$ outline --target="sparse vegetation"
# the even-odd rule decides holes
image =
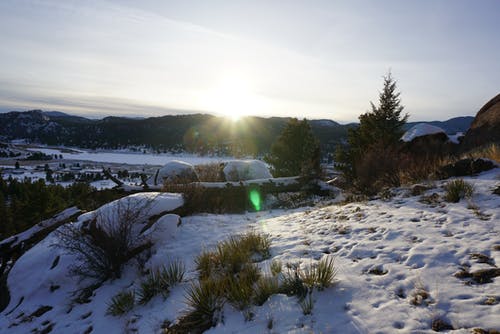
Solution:
[[[484,158],[488,159],[493,160],[500,163],[500,145],[498,144],[493,144],[495,143],[482,147],[481,147],[471,151],[467,152],[464,156],[465,157],[477,159],[478,158]]]
[[[446,201],[454,203],[460,202],[459,201],[464,198],[471,198],[473,194],[474,189],[472,185],[462,179],[457,179],[451,181],[446,184],[444,188],[446,192],[445,197]]]
[[[155,270],[152,270],[140,284],[140,288],[138,292],[138,296],[139,298],[138,302],[143,305],[150,301],[154,297],[157,295],[161,295],[165,298],[167,297],[170,291],[170,285],[169,281],[168,272],[163,268],[159,268]]]
[[[310,315],[312,312],[314,305],[314,301],[312,297],[312,290],[310,290],[307,296],[303,300],[299,301],[299,305],[301,306],[302,311],[304,315]]]
[[[225,182],[226,180],[223,172],[224,164],[218,163],[210,163],[208,164],[200,164],[195,166],[195,169],[200,181],[203,182]]]
[[[309,292],[311,295],[314,288],[320,290],[332,285],[336,272],[332,258],[322,260],[316,265],[300,270],[298,265],[288,265],[288,273],[282,274],[280,261],[271,261],[272,276],[263,276],[255,262],[264,260],[270,256],[270,240],[265,236],[252,231],[242,235],[230,237],[226,240],[218,243],[213,251],[203,251],[195,260],[196,266],[199,273],[199,282],[191,286],[187,292],[189,305],[191,310],[181,318],[177,324],[169,328],[167,332],[173,333],[177,330],[188,332],[194,328],[208,329],[217,323],[222,307],[226,302],[242,312],[246,321],[252,320],[253,315],[251,308],[252,304],[263,305],[272,294],[283,293],[289,296],[297,296],[306,314],[310,314],[313,306],[312,295],[308,300],[304,300]]]
[[[53,246],[61,248],[65,251],[76,256],[76,261],[70,268],[70,273],[81,278],[90,278],[99,282],[120,277],[124,266],[129,260],[151,246],[150,242],[136,232],[134,226],[143,221],[151,203],[148,199],[135,202],[127,199],[116,203],[114,210],[98,212],[93,218],[81,224],[68,224],[56,231],[60,242]]]
[[[273,260],[271,263],[270,268],[272,276],[276,276],[282,272],[282,265],[281,261],[277,260]]]
[[[178,327],[186,329],[188,333],[191,329],[195,329],[203,331],[217,324],[217,316],[224,304],[223,291],[220,282],[209,278],[210,279],[201,280],[197,283],[193,283],[187,291],[187,303],[191,310],[181,318]]]
[[[135,302],[135,292],[132,290],[128,290],[119,293],[113,297],[108,305],[107,314],[114,316],[119,316],[123,315],[133,309]]]
[[[255,287],[253,299],[255,304],[259,306],[264,304],[268,299],[271,296],[280,292],[280,288],[279,281],[278,277],[261,276],[257,282]]]

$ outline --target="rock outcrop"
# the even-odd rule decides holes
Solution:
[[[424,123],[420,123],[411,128],[400,138],[403,143],[402,150],[414,156],[440,156],[449,154],[455,151],[457,145],[453,142],[450,139],[443,129],[439,128],[439,127]]]
[[[465,136],[463,142],[463,149],[468,150],[477,147],[484,146],[490,144],[500,144],[500,94],[498,94],[480,109]]]

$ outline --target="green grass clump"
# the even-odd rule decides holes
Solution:
[[[264,259],[270,257],[270,242],[267,236],[252,231],[239,236],[233,236],[222,242],[217,245],[215,250],[211,252],[207,251],[202,252],[195,260],[196,268],[199,272],[200,279],[205,279],[212,276],[217,276],[236,275],[249,263]]]
[[[106,314],[114,316],[120,316],[125,314],[134,308],[135,300],[135,293],[132,289],[131,291],[124,291],[119,293],[112,298],[108,306]]]
[[[457,179],[451,181],[446,184],[444,188],[446,193],[445,196],[446,201],[453,203],[457,203],[464,198],[471,198],[474,190],[472,185],[462,179]]]
[[[271,263],[270,268],[272,276],[278,276],[282,271],[282,265],[281,261],[277,260],[273,260]]]
[[[316,282],[316,287],[320,290],[327,288],[333,284],[337,273],[337,269],[334,265],[334,259],[331,257],[324,259],[320,260],[315,269],[316,275],[315,274]]]
[[[314,288],[320,290],[331,285],[336,273],[332,258],[319,261],[317,265],[309,267],[301,271],[298,265],[288,265],[288,272],[282,274],[282,264],[278,261],[271,261],[271,276],[263,276],[256,262],[268,258],[270,254],[270,241],[266,236],[252,232],[241,235],[232,236],[224,241],[218,243],[214,250],[210,251],[205,250],[194,260],[199,274],[197,283],[193,283],[187,291],[187,303],[190,309],[173,327],[169,328],[170,332],[198,332],[202,329],[206,330],[218,323],[223,305],[228,303],[236,309],[241,311],[246,321],[250,321],[254,316],[251,311],[252,305],[262,306],[271,295],[281,293],[291,296],[297,296],[304,313],[309,315],[312,311],[313,305],[312,293]]]
[[[314,301],[312,297],[312,290],[310,290],[306,298],[303,299],[299,301],[299,305],[301,306],[302,311],[304,315],[310,315],[312,312],[314,305]]]
[[[308,288],[301,277],[300,272],[298,266],[293,266],[288,268],[287,272],[283,275],[280,288],[280,293],[286,294],[288,296],[296,296],[299,300],[303,300],[308,292]]]
[[[280,293],[279,281],[277,277],[269,277],[265,276],[267,277],[262,277],[256,282],[255,286],[253,299],[255,304],[259,306],[263,305],[268,299],[272,295]]]
[[[197,329],[207,329],[217,324],[216,314],[222,309],[224,304],[223,291],[224,287],[217,281],[210,279],[206,279],[192,284],[187,292],[187,304],[191,309],[181,320],[183,327]]]
[[[241,278],[235,278],[229,280],[227,286],[225,295],[229,303],[238,310],[243,311],[249,308],[252,302],[253,297],[254,293],[254,281],[249,279]]]
[[[170,263],[167,267],[165,267],[163,272],[164,280],[171,286],[173,286],[177,284],[182,282],[184,280],[185,270],[185,266],[183,262],[179,260],[175,260]]]
[[[182,281],[185,273],[185,269],[184,264],[180,261],[175,261],[166,267],[164,266],[151,271],[146,278],[140,284],[140,288],[138,292],[139,300],[139,304],[145,304],[150,300],[157,295],[161,295],[165,298],[167,297],[170,291],[170,287]]]

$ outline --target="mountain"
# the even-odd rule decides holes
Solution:
[[[273,117],[269,118],[255,117],[246,117],[235,123],[225,118],[202,114],[151,117],[142,119],[110,116],[99,120],[69,115],[61,112],[44,112],[39,109],[23,112],[11,112],[0,114],[0,140],[23,139],[41,144],[75,146],[85,148],[109,148],[114,149],[132,146],[144,146],[160,151],[176,151],[183,150],[200,153],[212,153],[241,155],[266,153],[279,135],[290,118]],[[329,120],[313,120],[311,125],[324,151],[332,151],[335,147],[347,134],[346,127]]]
[[[0,114],[0,140],[26,139],[27,141],[51,145],[63,145],[94,149],[103,148],[115,149],[133,146],[144,146],[159,151],[178,151],[183,150],[191,152],[242,155],[252,154],[257,155],[266,153],[279,135],[290,118],[274,117],[267,118],[248,116],[235,123],[224,118],[205,114],[173,115],[143,118],[134,118],[110,116],[102,119],[89,119],[56,111],[31,110],[24,112],[11,112]],[[346,140],[348,129],[358,125],[353,123],[343,125],[328,119],[310,120],[312,131],[320,141],[322,152],[333,152],[338,144]],[[406,123],[406,130],[419,123],[426,123],[443,128],[449,134],[460,132],[466,133],[474,117],[455,117],[447,121],[419,122]]]

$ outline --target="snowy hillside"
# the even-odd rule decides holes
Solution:
[[[500,261],[500,196],[491,193],[500,184],[500,168],[493,170],[465,180],[474,185],[474,195],[457,203],[445,202],[443,185],[450,180],[440,181],[420,189],[398,188],[387,198],[363,202],[328,204],[293,210],[277,210],[239,215],[200,215],[180,218],[168,213],[143,233],[153,242],[150,257],[130,261],[119,279],[107,281],[84,300],[76,303],[74,291],[87,286],[67,273],[77,258],[52,245],[59,243],[57,232],[53,233],[22,256],[15,264],[8,278],[11,295],[10,303],[0,316],[0,333],[161,333],[166,324],[173,323],[187,311],[186,290],[197,277],[194,260],[197,255],[230,236],[252,230],[269,235],[271,257],[257,263],[266,275],[271,275],[271,263],[280,261],[284,267],[296,265],[303,269],[325,258],[334,258],[338,272],[335,285],[312,294],[314,303],[311,314],[305,315],[295,296],[273,295],[261,306],[252,306],[252,319],[246,322],[243,313],[225,303],[219,323],[207,333],[434,333],[431,327],[454,328],[453,333],[471,333],[473,328],[500,329],[500,282],[498,265]],[[187,267],[185,280],[171,289],[168,297],[156,296],[144,305],[137,305],[126,314],[116,317],[106,314],[111,298],[124,289],[139,289],[143,271],[175,260],[182,260]],[[165,195],[135,195],[135,201],[142,196],[149,197],[151,209],[142,220],[150,221],[149,217],[162,215],[183,203],[179,196]],[[99,215],[86,213],[73,224],[82,224]],[[104,207],[101,211],[108,212],[116,203]]]

